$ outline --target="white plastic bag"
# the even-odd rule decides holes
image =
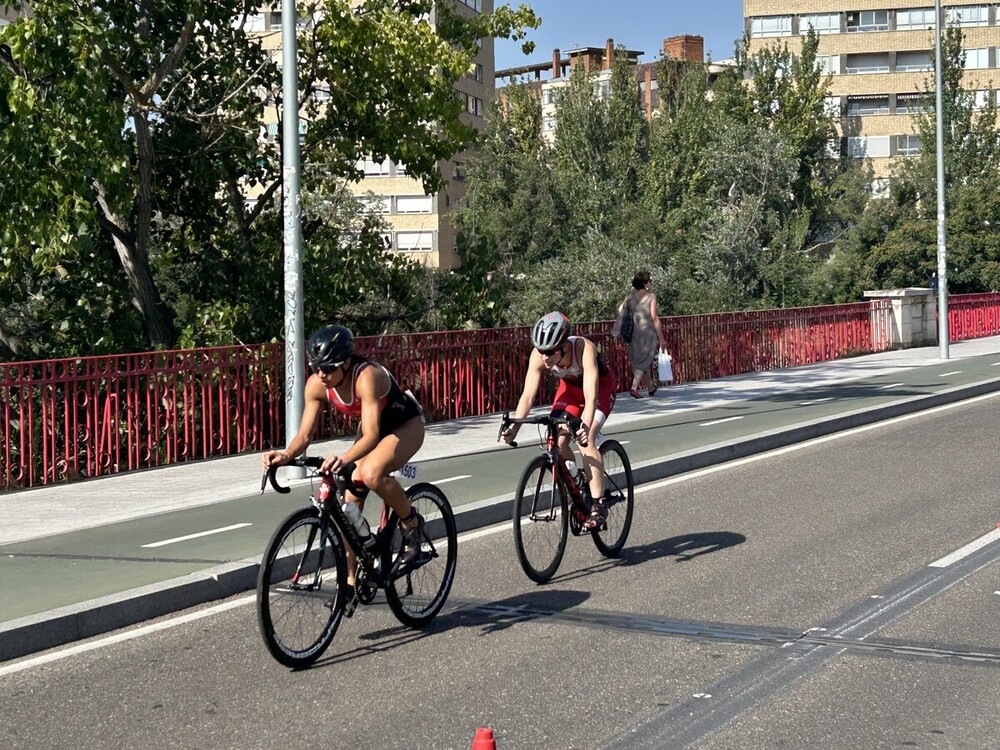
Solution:
[[[672,359],[669,353],[666,349],[660,349],[657,357],[658,377],[659,382],[665,384],[673,381]]]

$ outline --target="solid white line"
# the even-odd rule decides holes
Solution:
[[[900,386],[904,386],[904,383],[895,383],[886,385],[878,387],[881,390],[886,390]]]
[[[433,484],[440,484],[449,482],[456,481],[463,479],[469,478],[473,475],[458,475],[453,477],[443,479],[435,480],[434,479]]]
[[[929,564],[930,567],[944,568],[960,560],[996,540],[1000,539],[1000,528],[997,528],[946,556],[936,561]]]
[[[822,398],[804,402],[801,402],[800,405],[809,405],[826,402],[834,400],[834,397],[825,397],[827,398]]]
[[[731,421],[743,419],[743,416],[734,416],[731,417],[715,420],[699,424],[700,427],[704,427],[711,426]]]
[[[943,373],[938,376],[940,377],[945,377],[953,375],[961,374],[962,371],[953,371],[951,372]]]
[[[789,453],[816,445],[931,414],[937,413],[998,396],[1000,392],[984,395],[848,430],[767,452],[636,487],[634,491],[636,495],[754,462]],[[103,638],[83,645],[71,646],[61,650],[6,666],[0,666],[0,677],[79,654],[193,621],[256,601],[256,594],[245,597],[157,623]],[[461,543],[492,535],[512,528],[511,521],[505,521],[492,526],[460,534],[457,541]]]
[[[1000,396],[1000,391],[952,403],[847,430],[781,448],[683,474],[653,483],[641,485],[634,490],[635,494],[651,491],[740,466],[801,450],[817,445],[918,418]]]
[[[87,643],[71,646],[59,651],[32,658],[6,666],[0,666],[0,676],[4,676],[80,654],[86,653],[113,644],[123,642],[217,614],[256,601],[256,595],[254,594],[204,609],[176,617],[150,625],[144,626]]]
[[[994,362],[996,363],[993,363],[989,366],[1000,366],[1000,362]]]
[[[142,545],[142,548],[155,548],[179,542],[216,534],[249,526],[251,526],[251,523],[240,523],[229,526],[165,540],[153,543]]]

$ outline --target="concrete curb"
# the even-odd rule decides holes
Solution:
[[[0,661],[6,661],[103,634],[181,610],[247,592],[255,588],[260,559],[245,559],[166,581],[0,624]],[[818,438],[828,435],[1000,391],[1000,377],[923,396],[911,397],[880,406],[807,422],[633,465],[634,481],[639,485]],[[455,515],[459,533],[510,520],[511,493],[461,506]]]

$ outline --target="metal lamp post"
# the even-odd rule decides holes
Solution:
[[[936,21],[935,36],[936,140],[937,182],[937,274],[939,355],[941,359],[949,359],[949,340],[946,249],[946,213],[943,122],[942,65],[942,32],[943,20],[941,0],[935,0]]]
[[[298,19],[295,0],[282,0],[282,97],[283,175],[282,209],[283,217],[285,376],[285,402],[286,446],[298,432],[304,405],[305,359],[300,207],[299,132],[296,28]],[[304,476],[304,469],[289,469],[293,476]]]

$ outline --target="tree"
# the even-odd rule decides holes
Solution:
[[[242,282],[258,221],[281,188],[279,144],[260,137],[266,101],[281,108],[278,68],[244,26],[253,5],[240,0],[196,0],[90,3],[69,0],[33,1],[32,14],[0,30],[0,153],[0,181],[4,186],[2,229],[7,262],[0,272],[8,295],[0,303],[8,309],[24,296],[28,285],[57,273],[103,276],[106,289],[119,289],[123,278],[149,343],[159,347],[176,343],[175,311],[165,302],[156,278],[168,278],[176,264],[209,268],[199,293],[201,304],[211,307]],[[327,0],[304,9],[310,21],[301,28],[300,105],[310,124],[303,151],[305,178],[321,182],[357,176],[356,161],[365,155],[404,162],[430,189],[440,184],[438,161],[462,149],[472,132],[462,122],[451,84],[469,70],[477,39],[486,36],[521,38],[524,27],[539,23],[529,8],[503,8],[468,19],[439,6],[436,31],[422,17],[433,9],[430,2],[370,0],[356,13],[348,0]],[[96,319],[80,338],[94,340],[109,321]],[[114,247],[115,269],[89,262]],[[252,209],[244,204],[244,190],[256,188],[261,198]],[[279,268],[273,268],[266,289],[277,289]],[[327,100],[322,106],[309,98],[324,88]]]

